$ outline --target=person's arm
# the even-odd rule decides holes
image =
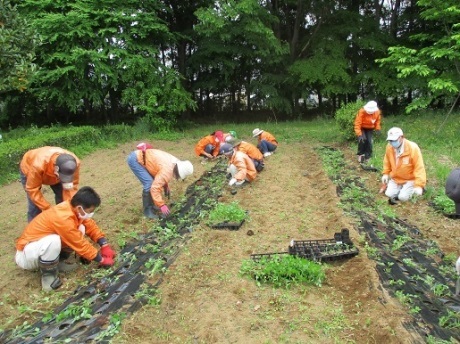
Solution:
[[[375,129],[376,131],[380,131],[381,129],[381,113],[379,109],[376,113],[377,113],[375,125]]]
[[[49,209],[51,205],[44,197],[41,191],[43,180],[40,172],[30,169],[29,173],[28,173],[26,182],[25,189],[29,197],[34,204],[43,211]]]

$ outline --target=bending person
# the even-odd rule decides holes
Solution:
[[[227,143],[222,145],[220,152],[229,160],[229,164],[228,171],[231,175],[231,178],[228,184],[230,186],[240,186],[246,182],[252,182],[256,178],[257,174],[253,161],[244,153],[233,148],[234,147],[230,144]]]
[[[27,215],[29,223],[35,217],[43,211],[49,209],[52,205],[44,198],[42,187],[49,184],[55,195],[55,205],[65,200],[70,200],[78,189],[80,162],[76,155],[69,151],[58,147],[46,146],[31,150],[25,153],[20,163],[20,172],[21,182],[26,193],[28,202],[28,210]]]
[[[252,133],[253,137],[257,137],[258,141],[257,148],[260,150],[264,157],[270,156],[276,149],[278,145],[278,143],[274,136],[270,133],[266,131],[255,128]]]
[[[170,211],[163,198],[162,194],[169,198],[170,196],[170,189],[169,184],[172,179],[184,179],[193,173],[193,164],[189,161],[182,161],[170,154],[161,150],[148,148],[144,149],[140,148],[128,154],[127,162],[131,170],[141,183],[143,188],[142,195],[143,213],[147,218],[158,219],[158,210],[165,216],[169,215]]]

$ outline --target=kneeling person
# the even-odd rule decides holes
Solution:
[[[234,185],[239,186],[246,182],[250,182],[254,180],[257,176],[257,172],[253,162],[248,155],[240,151],[234,149],[232,145],[226,143],[221,146],[220,153],[226,156],[227,159],[229,159],[229,164],[228,171],[231,175],[231,179],[228,184],[230,186]]]
[[[257,172],[261,172],[263,170],[264,166],[264,159],[263,155],[257,147],[250,143],[245,141],[238,140],[234,140],[229,142],[235,149],[248,155],[252,160],[257,171]]]
[[[61,285],[58,275],[58,270],[62,271],[66,264],[63,260],[67,258],[71,252],[75,251],[80,256],[89,261],[96,261],[101,266],[108,267],[114,264],[115,253],[108,243],[104,233],[100,230],[95,221],[91,219],[95,210],[101,203],[99,195],[90,187],[86,186],[79,189],[70,201],[65,201],[39,214],[28,224],[16,243],[17,251],[15,257],[16,264],[23,269],[30,270],[41,270],[41,278],[42,290],[49,291],[55,289]],[[100,245],[101,249],[97,250],[85,235]]]

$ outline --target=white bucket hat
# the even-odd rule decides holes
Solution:
[[[379,109],[376,102],[374,101],[369,101],[368,103],[364,105],[364,110],[369,114],[375,113],[375,112],[379,110]]]
[[[192,174],[193,174],[194,170],[193,166],[191,162],[187,160],[185,161],[180,161],[180,160],[176,162],[177,166],[178,172],[180,179],[184,179],[188,176]]]
[[[259,130],[261,129],[258,128],[254,129],[252,133],[253,137],[256,137],[265,131],[263,130]]]
[[[387,140],[388,141],[394,141],[398,139],[399,139],[399,137],[403,136],[403,130],[397,127],[393,127],[388,131]]]

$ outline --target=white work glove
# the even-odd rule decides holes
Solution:
[[[459,256],[456,262],[456,270],[458,275],[460,275],[460,258]]]
[[[385,174],[382,176],[381,182],[382,180],[382,183],[387,184],[388,184],[389,180],[389,175]]]
[[[237,181],[237,179],[235,178],[231,178],[231,179],[228,184],[229,186],[233,186]]]
[[[420,187],[414,187],[414,191],[413,189],[415,195],[420,196],[422,195],[423,191],[424,190]]]

